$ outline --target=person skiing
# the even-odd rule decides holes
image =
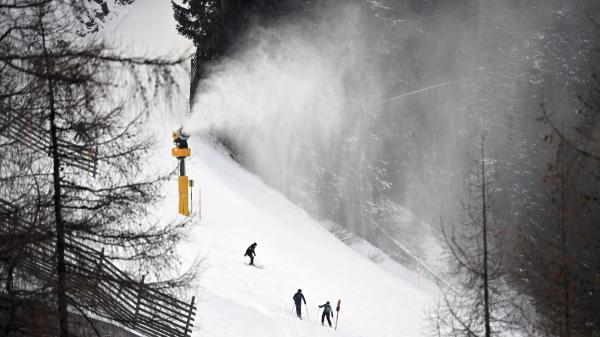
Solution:
[[[301,289],[298,289],[297,293],[293,296],[294,304],[295,302],[296,311],[298,318],[302,319],[301,310],[301,305],[303,300],[305,305],[306,305],[306,301]]]
[[[323,308],[323,311],[321,319],[322,325],[324,325],[324,322],[325,318],[326,318],[330,327],[332,327],[330,316],[333,317],[333,311],[332,309],[329,301],[328,300],[325,304],[321,305],[319,305],[319,308]]]
[[[249,265],[254,265],[253,260],[254,262],[254,257],[256,256],[255,249],[257,245],[257,243],[255,242],[249,246],[246,251],[244,256],[248,256],[250,258],[250,262]]]

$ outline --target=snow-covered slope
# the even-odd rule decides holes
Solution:
[[[198,188],[202,199],[202,220],[195,214],[194,225],[188,241],[179,248],[185,263],[189,264],[198,257],[204,258],[204,271],[199,278],[199,286],[194,292],[199,302],[193,336],[212,337],[252,337],[321,336],[404,337],[419,336],[425,323],[423,311],[433,299],[435,287],[411,271],[384,257],[377,265],[366,256],[377,250],[363,241],[349,248],[327,231],[324,227],[263,182],[197,136],[189,140],[193,154],[187,165],[188,175],[195,180],[194,211],[198,210]],[[151,56],[182,55],[192,44],[176,34],[170,2],[159,0],[135,1],[128,12],[111,21],[104,30],[104,38],[124,50],[126,54],[144,52]],[[151,107],[152,126],[163,141],[158,155],[147,168],[163,171],[175,168],[176,162],[170,155],[170,133],[186,120],[185,89],[180,97],[174,97],[168,113],[164,113],[165,106],[158,103]],[[342,302],[337,333],[316,323],[317,306],[328,300],[335,304],[339,298]],[[166,204],[156,210],[158,218],[167,221],[176,213],[177,182],[173,181],[168,187]],[[292,297],[297,288],[302,288],[308,302],[308,316],[302,322],[292,314],[293,306]],[[244,250],[253,242],[258,242],[256,262],[265,268],[259,269],[245,265]],[[186,89],[188,76],[181,78],[181,87]]]
[[[332,302],[342,301],[337,336],[419,336],[424,324],[423,311],[431,301],[433,294],[418,289],[413,273],[397,265],[396,274],[390,271],[390,265],[381,266],[341,242],[318,223],[276,191],[208,144],[195,138],[190,142],[194,153],[188,165],[188,173],[201,189],[202,203],[202,219],[195,215],[196,224],[189,240],[180,250],[188,262],[197,257],[204,257],[205,269],[199,281],[200,286],[196,294],[200,301],[195,336],[225,337],[230,336],[328,336],[334,334],[333,330],[316,323],[318,305],[328,300]],[[308,302],[308,316],[302,322],[292,314],[293,304],[291,297],[298,288],[302,288]],[[243,255],[246,247],[253,242],[258,242],[256,262],[265,268],[261,269],[248,266]],[[432,289],[431,284],[427,285],[421,280],[421,289]],[[198,210],[197,193],[194,208]],[[397,275],[403,270],[407,275]]]

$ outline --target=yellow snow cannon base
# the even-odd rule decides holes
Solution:
[[[188,184],[189,184],[187,176],[179,176],[179,214],[190,217],[190,215],[188,197]]]
[[[172,156],[178,158],[183,158],[191,156],[191,149],[189,148],[178,148],[176,147],[172,149]]]

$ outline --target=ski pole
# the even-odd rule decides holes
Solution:
[[[320,308],[318,308],[318,312],[316,318],[316,322],[318,323],[319,314],[320,312]]]
[[[306,307],[306,303],[303,304],[305,304],[305,308],[308,320],[309,318],[310,320],[310,318],[307,306]]]

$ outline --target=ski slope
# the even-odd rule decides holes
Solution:
[[[194,219],[195,224],[189,239],[179,250],[187,262],[199,257],[204,258],[204,270],[200,277],[196,294],[199,310],[196,318],[194,336],[218,337],[291,336],[421,336],[424,329],[424,311],[433,299],[432,285],[421,279],[419,288],[414,282],[416,275],[398,265],[390,267],[389,259],[384,265],[376,264],[360,253],[365,250],[364,242],[361,249],[352,249],[340,241],[298,207],[209,144],[193,137],[190,142],[193,153],[187,165],[188,174],[201,189],[202,206],[201,221],[196,213]],[[316,323],[318,306],[328,300],[334,305],[340,298],[342,303],[337,333]],[[298,288],[302,289],[307,301],[308,316],[301,321],[293,313],[292,296]],[[258,242],[256,263],[265,267],[260,269],[246,265],[248,258],[242,256],[252,242]],[[194,197],[194,211],[198,210],[197,193]],[[170,193],[175,201],[175,190]]]
[[[198,309],[194,324],[193,337],[310,337],[319,336],[404,337],[421,336],[426,327],[424,310],[432,303],[435,296],[435,286],[385,256],[376,264],[366,256],[379,250],[362,241],[350,248],[327,231],[323,226],[262,181],[198,136],[194,135],[189,141],[193,156],[187,160],[187,175],[195,180],[193,210],[198,211],[198,189],[201,189],[202,219],[195,214],[190,238],[178,248],[186,266],[198,258],[203,258],[203,270],[193,293],[196,297]],[[187,54],[194,46],[176,33],[170,2],[158,0],[137,1],[117,18],[106,24],[102,35],[105,40],[128,55],[134,53],[155,56]],[[155,157],[148,165],[148,170],[169,171],[176,167],[176,160],[170,156],[170,134],[187,120],[186,96],[172,97],[172,103],[156,102],[149,110],[152,128],[162,142]],[[338,330],[334,331],[316,322],[318,306],[329,299],[334,307],[339,298],[342,302]],[[175,180],[167,186],[165,204],[155,209],[155,218],[167,223],[177,211],[177,184]],[[300,287],[307,300],[308,315],[301,322],[293,313],[292,296]],[[242,256],[252,242],[258,242],[256,263],[265,266],[261,269],[246,265],[248,258]],[[181,88],[188,88],[188,75],[180,79]]]

